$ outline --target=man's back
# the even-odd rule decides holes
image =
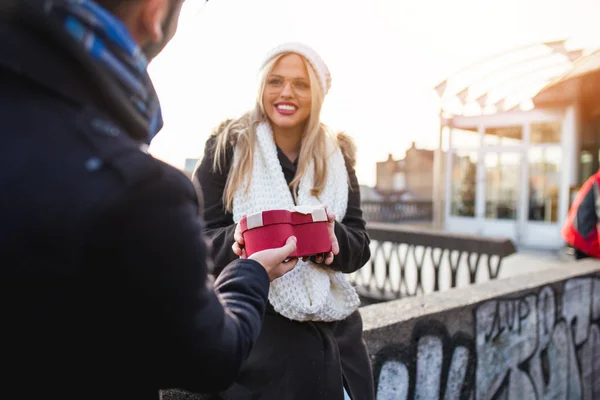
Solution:
[[[114,107],[121,99],[117,96],[112,103],[110,88],[102,87],[101,70],[95,70],[54,27],[50,28],[32,14],[32,18],[6,18],[0,22],[0,178],[0,253],[2,257],[0,287],[3,340],[0,345],[0,361],[5,367],[1,380],[3,397],[31,398],[56,394],[62,398],[156,398],[158,388],[179,387],[195,391],[213,391],[227,386],[236,374],[258,334],[268,291],[268,276],[259,263],[242,259],[214,286],[224,294],[219,300],[207,282],[206,248],[202,241],[195,191],[190,181],[180,172],[145,153],[130,126],[136,125],[122,110]],[[222,302],[230,309],[224,313]]]
[[[103,137],[99,127],[102,119],[88,116],[50,93],[29,86],[27,82],[2,68],[0,72],[0,114],[3,144],[0,148],[0,179],[2,190],[0,221],[0,253],[3,257],[1,287],[3,317],[12,324],[5,327],[3,360],[11,359],[10,369],[23,369],[23,375],[52,378],[44,385],[56,385],[55,390],[66,390],[95,381],[100,368],[115,372],[120,369],[131,371],[132,384],[138,371],[147,380],[152,381],[151,370],[157,367],[152,342],[161,328],[148,332],[144,306],[128,296],[127,278],[120,269],[123,265],[102,262],[115,258],[101,252],[103,236],[111,231],[103,219],[103,214],[111,215],[110,205],[126,194],[127,185],[146,179],[164,180],[167,174],[176,181],[178,177],[169,168],[160,166],[138,150],[127,137]],[[125,365],[115,361],[128,353],[133,365]],[[107,155],[112,150],[109,141],[114,141],[114,156]],[[91,359],[99,369],[89,369]],[[173,184],[173,190],[186,186]],[[32,381],[34,387],[43,383]],[[61,370],[63,377],[54,375]]]

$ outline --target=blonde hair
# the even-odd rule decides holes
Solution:
[[[233,145],[238,153],[237,164],[232,167],[229,172],[223,196],[223,202],[227,211],[231,212],[234,194],[243,184],[247,193],[250,187],[253,164],[254,149],[257,142],[256,128],[259,123],[264,122],[270,123],[266,115],[263,105],[263,94],[268,76],[278,61],[284,56],[291,53],[284,53],[274,58],[261,69],[260,74],[258,94],[254,108],[239,118],[231,121],[217,134],[213,170],[222,173],[228,147]],[[323,191],[327,178],[328,138],[330,134],[326,126],[320,122],[320,113],[324,98],[324,93],[318,80],[316,73],[310,64],[305,58],[301,56],[308,72],[311,91],[311,110],[301,142],[301,147],[298,159],[298,171],[290,185],[296,201],[296,192],[300,181],[306,173],[310,162],[314,163],[314,185],[310,194],[318,197]]]

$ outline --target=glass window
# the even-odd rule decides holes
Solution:
[[[580,161],[578,186],[583,184],[593,173],[594,169],[594,157],[591,151],[583,150],[581,152]]]
[[[405,173],[403,172],[395,172],[393,176],[393,191],[397,192],[406,189],[405,178]]]
[[[453,148],[480,148],[480,137],[479,133],[476,128],[470,129],[462,129],[452,128],[451,133],[451,144]]]
[[[486,145],[491,146],[514,146],[521,145],[523,140],[523,130],[522,126],[514,126],[510,127],[486,127],[485,132],[485,136],[484,140]]]
[[[531,125],[531,133],[530,142],[533,144],[539,144],[560,143],[561,139],[561,122],[547,122],[545,123],[535,123]]]
[[[529,201],[528,220],[533,221],[557,222],[558,216],[558,205],[560,178],[561,147],[534,148],[529,150],[529,168],[530,172],[529,183]]]
[[[486,198],[485,217],[489,219],[506,219],[515,220],[517,215],[518,190],[520,179],[521,155],[518,153],[490,152],[485,155],[484,161],[486,177]]]
[[[477,162],[477,152],[457,152],[453,154],[452,167],[451,192],[451,215],[455,216],[470,217],[475,217],[475,211],[476,178]]]

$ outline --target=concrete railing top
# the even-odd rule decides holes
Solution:
[[[505,296],[513,297],[530,290],[584,275],[600,273],[600,261],[590,259],[566,264],[564,266],[552,268],[541,272],[520,275],[505,279],[496,280],[461,288],[455,288],[422,296],[405,298],[367,306],[361,308],[364,330],[366,332],[401,324],[426,316],[433,317],[437,314],[444,313],[460,308],[477,305],[482,302]]]

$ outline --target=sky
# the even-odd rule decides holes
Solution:
[[[206,4],[201,0],[186,0],[180,22],[178,32],[166,49],[150,65],[149,71],[161,101],[165,125],[150,147],[152,155],[182,169],[186,158],[201,158],[208,135],[223,119],[237,117],[252,107],[256,97],[257,73],[264,56],[270,49],[285,41],[301,41],[313,47],[327,63],[332,75],[332,86],[323,106],[322,121],[332,128],[345,131],[355,139],[358,149],[357,173],[360,184],[375,185],[375,162],[386,160],[389,153],[400,159],[413,141],[418,147],[432,149],[437,146],[440,102],[433,88],[441,81],[462,67],[492,54],[529,43],[565,39],[582,46],[598,46],[600,42],[600,0],[423,0],[407,2],[398,0],[211,0]]]

